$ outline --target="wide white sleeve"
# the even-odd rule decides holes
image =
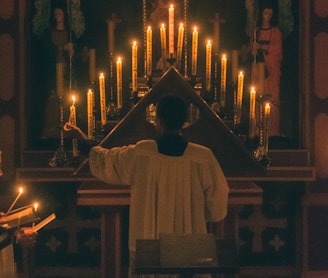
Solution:
[[[210,150],[209,159],[206,166],[207,172],[206,170],[205,181],[206,186],[205,193],[205,204],[206,222],[217,222],[222,220],[226,217],[227,213],[228,199],[229,191],[229,187],[225,176],[220,165],[211,151]]]
[[[100,146],[93,147],[90,151],[89,156],[89,165],[92,175],[107,183],[116,184],[124,184],[129,185],[135,173],[135,145],[128,145],[130,146],[117,147],[110,149],[104,148]]]

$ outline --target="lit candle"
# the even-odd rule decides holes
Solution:
[[[256,120],[255,113],[256,96],[256,92],[254,87],[252,87],[250,93],[250,99],[249,116],[249,137],[252,138],[255,136],[255,118]]]
[[[90,49],[89,52],[89,75],[90,83],[95,82],[96,80],[96,50],[94,49]]]
[[[152,30],[150,26],[149,25],[147,30],[146,37],[146,74],[149,76],[153,75],[152,74]]]
[[[87,115],[88,133],[88,138],[91,139],[93,138],[94,124],[94,116],[93,112],[94,106],[94,94],[92,90],[90,88],[87,93]]]
[[[265,105],[264,114],[264,155],[267,155],[268,153],[268,143],[269,137],[268,133],[269,127],[270,111],[271,107],[270,108],[270,103],[266,103]]]
[[[210,91],[211,87],[211,72],[212,54],[212,44],[210,40],[208,40],[206,47],[206,90],[209,91]]]
[[[165,67],[166,50],[166,30],[165,25],[166,24],[162,23],[160,29],[160,36],[161,48],[163,63],[163,71]]]
[[[171,3],[169,10],[169,54],[173,56],[174,56],[174,8],[172,4]]]
[[[99,81],[100,97],[100,105],[101,119],[101,123],[103,126],[106,125],[107,121],[106,114],[106,103],[105,86],[105,77],[103,73],[101,73],[99,77]]]
[[[269,128],[269,121],[271,106],[270,108],[270,103],[266,103],[265,108],[264,115],[265,113],[265,124],[264,128],[267,129]]]
[[[184,31],[184,27],[182,23],[181,22],[178,30],[178,34],[177,51],[177,64],[179,70],[181,66],[182,54],[183,45]]]
[[[197,72],[197,62],[198,44],[198,34],[197,27],[194,27],[194,30],[192,36],[192,65],[191,74],[192,76],[196,76]]]
[[[108,32],[108,53],[113,53],[114,51],[114,24],[115,24],[113,20],[107,20]]]
[[[227,63],[227,58],[225,54],[223,54],[221,60],[221,73],[220,94],[220,105],[221,107],[225,107],[226,97],[226,81]]]
[[[238,71],[239,63],[238,59],[239,55],[239,51],[237,50],[232,50],[232,55],[231,59],[232,69],[231,74],[232,72],[232,81],[235,85],[236,84],[238,76]]]
[[[21,187],[19,188],[19,192],[18,194],[11,205],[7,211],[5,215],[7,216],[10,212],[14,206],[15,205],[22,194],[23,192],[23,188]]]
[[[76,126],[76,114],[75,99],[76,101],[74,94],[72,97],[72,102],[73,102],[71,106],[70,107],[70,114],[69,121],[71,124]],[[72,151],[73,157],[77,157],[78,155],[78,151],[77,140],[78,139],[74,138],[72,140]]]
[[[244,78],[244,74],[241,70],[238,76],[238,80],[237,95],[237,123],[240,123],[241,119],[241,114],[242,102],[243,94]]]
[[[117,108],[120,109],[122,108],[122,62],[121,57],[118,57],[116,64],[116,68],[117,74],[116,73],[117,85]]]
[[[134,41],[132,45],[132,83],[131,81],[132,87],[132,91],[135,92],[137,91],[137,58],[137,53],[138,49],[136,41]]]
[[[56,86],[57,94],[59,97],[63,97],[64,95],[64,64],[61,62],[56,64]]]

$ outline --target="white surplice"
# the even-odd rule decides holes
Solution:
[[[206,233],[206,223],[220,221],[226,217],[229,187],[222,170],[211,150],[203,146],[189,142],[182,156],[169,156],[158,153],[156,140],[141,140],[137,144],[109,149],[98,146],[92,148],[89,155],[90,170],[93,175],[106,183],[127,185],[131,185],[131,194],[129,228],[129,251],[135,251],[136,239],[158,239],[160,233]]]

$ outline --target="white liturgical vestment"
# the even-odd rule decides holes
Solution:
[[[226,216],[229,187],[222,170],[211,150],[203,146],[189,142],[182,156],[170,156],[159,153],[157,147],[157,142],[153,140],[141,140],[138,144],[109,149],[98,146],[92,148],[89,154],[89,163],[91,173],[106,183],[127,185],[131,185],[131,195],[129,229],[129,251],[135,251],[136,239],[158,239],[160,233],[206,233],[206,222],[214,222],[222,220]]]

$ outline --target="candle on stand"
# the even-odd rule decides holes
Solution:
[[[211,72],[212,54],[212,44],[210,40],[208,40],[206,47],[206,90],[209,91],[211,90]]]
[[[120,109],[122,108],[122,61],[121,57],[118,57],[116,64],[116,70],[117,90],[117,108]]]
[[[89,52],[89,75],[90,83],[92,83],[96,81],[96,50],[94,49],[90,49]]]
[[[252,138],[255,136],[255,125],[256,127],[255,121],[256,117],[255,114],[256,96],[256,92],[254,87],[252,87],[250,93],[250,99],[249,116],[249,137]]]
[[[227,63],[227,58],[225,54],[223,54],[221,60],[221,71],[220,88],[220,105],[221,107],[225,107],[226,97],[226,81]]]
[[[57,94],[59,97],[63,97],[64,95],[64,64],[61,62],[60,62],[56,64],[56,88]]]
[[[138,67],[137,69],[137,64],[138,54],[137,56],[138,49],[136,41],[134,41],[132,45],[132,80],[131,78],[132,90],[133,92],[137,92],[137,73]]]
[[[269,138],[268,133],[269,127],[270,111],[271,109],[270,104],[269,102],[265,104],[264,115],[264,155],[267,155],[268,153],[268,142]]]
[[[14,206],[15,205],[22,194],[23,192],[23,188],[21,187],[19,188],[19,192],[18,194],[11,205],[10,206],[5,215],[7,216],[10,212]]]
[[[197,74],[197,63],[198,45],[198,31],[196,26],[195,25],[194,30],[192,36],[192,65],[191,74],[192,76],[196,76]]]
[[[183,23],[180,23],[179,30],[178,28],[178,33],[177,50],[177,66],[179,70],[181,68],[182,52],[183,46],[184,32],[184,28]]]
[[[171,4],[169,8],[169,52],[170,56],[174,56],[174,8],[172,4]]]
[[[166,24],[162,23],[160,29],[160,36],[161,48],[161,52],[163,64],[163,72],[165,69],[166,53],[166,30],[165,25]]]
[[[241,119],[242,100],[243,96],[244,77],[244,74],[241,70],[238,76],[238,80],[237,95],[237,110],[236,108],[237,114],[237,123],[240,123]]]
[[[92,90],[90,88],[87,93],[87,115],[88,133],[88,138],[91,139],[93,138],[94,124],[94,111],[93,113],[94,105],[94,94]]]
[[[69,121],[71,124],[76,126],[76,114],[75,99],[76,101],[74,94],[72,97],[72,105],[70,107],[70,114]],[[78,139],[74,138],[72,140],[72,153],[73,157],[77,157],[78,155],[78,149],[77,140]]]
[[[148,26],[146,36],[146,72],[147,76],[151,76],[152,74],[152,30],[150,26]]]
[[[105,86],[105,77],[103,73],[101,73],[99,77],[99,81],[100,97],[100,109],[101,123],[103,126],[106,125],[107,121],[106,112],[106,103]]]

